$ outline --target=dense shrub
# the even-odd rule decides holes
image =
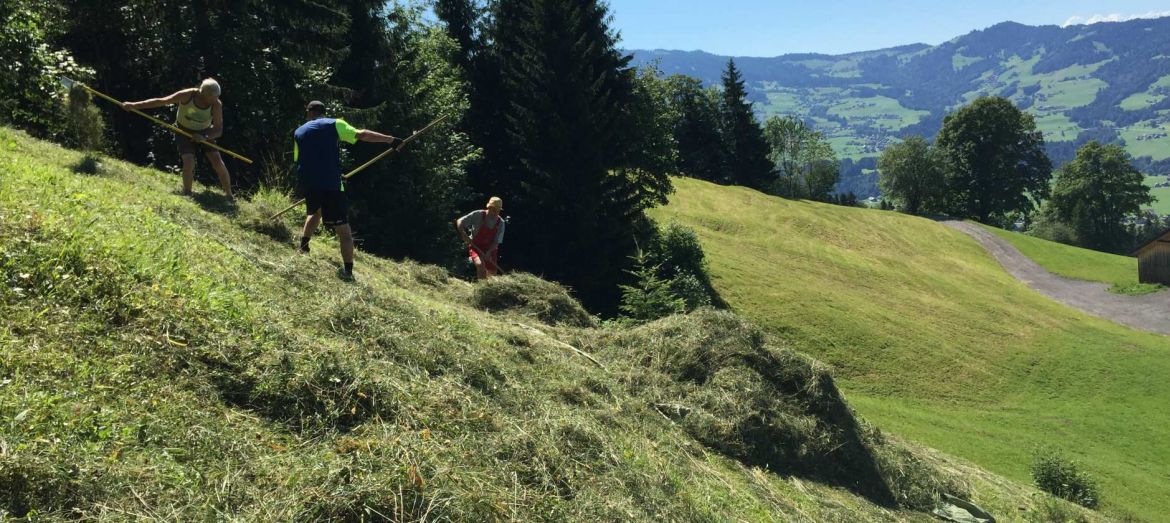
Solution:
[[[707,269],[704,251],[697,235],[693,230],[685,226],[672,222],[659,229],[657,235],[651,245],[652,261],[663,265],[669,271],[673,273],[685,272],[695,275],[705,275]]]
[[[1032,475],[1037,486],[1046,492],[1089,508],[1097,508],[1100,501],[1100,495],[1096,481],[1078,467],[1077,463],[1064,457],[1060,452],[1050,449],[1043,449],[1036,452],[1032,468]]]
[[[27,129],[40,137],[56,135],[62,131],[61,119],[62,105],[58,103],[59,89],[56,76],[62,74],[73,77],[84,77],[92,75],[92,71],[76,65],[70,52],[53,48],[50,30],[57,26],[55,18],[61,14],[55,3],[23,0],[0,0],[0,42],[0,62],[6,65],[0,69],[0,123],[12,124]]]
[[[634,257],[634,270],[628,271],[634,280],[633,285],[622,285],[622,312],[627,317],[642,321],[654,320],[670,314],[693,311],[702,307],[722,304],[710,282],[703,250],[697,234],[691,229],[675,223],[671,223],[663,227],[653,229],[647,248]]]
[[[684,302],[686,310],[692,311],[701,307],[710,306],[713,302],[709,285],[698,277],[691,273],[682,272],[669,281],[669,287],[672,293]]]

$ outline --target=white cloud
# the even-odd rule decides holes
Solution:
[[[1118,13],[1106,14],[1096,14],[1089,16],[1073,16],[1067,19],[1060,27],[1066,27],[1074,25],[1089,25],[1102,22],[1121,22],[1139,19],[1149,19],[1170,16],[1170,11],[1151,11],[1143,14],[1129,14],[1127,15]]]

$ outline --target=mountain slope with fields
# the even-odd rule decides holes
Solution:
[[[1152,521],[1163,519],[1170,506],[1165,494],[1170,487],[1170,449],[1161,440],[1170,426],[1170,415],[1162,407],[1170,398],[1170,337],[1136,331],[1078,312],[1041,296],[1007,274],[991,256],[969,237],[929,220],[895,213],[780,199],[742,188],[723,187],[691,179],[677,179],[670,205],[654,212],[656,219],[679,222],[696,230],[708,255],[714,285],[732,309],[833,367],[844,389],[861,413],[889,430],[975,462],[1014,479],[1026,482],[1031,451],[1041,445],[1054,445],[1073,455],[1102,480],[1105,503]]]
[[[887,144],[907,134],[935,135],[946,113],[982,95],[1003,95],[1034,115],[1057,165],[1071,159],[1077,147],[1089,139],[1121,143],[1152,178],[1150,186],[1169,181],[1170,171],[1170,18],[1086,25],[1033,27],[1007,22],[933,46],[920,44],[844,55],[796,54],[770,58],[736,57],[758,115],[795,114],[811,122],[828,136],[839,156],[846,160],[841,188],[866,196],[877,194],[873,161]],[[633,50],[636,65],[657,61],[665,74],[679,73],[694,76],[715,86],[729,58],[696,51]],[[1161,210],[1170,213],[1170,194],[1161,194]]]
[[[292,254],[293,217],[274,223],[266,217],[289,200],[270,191],[233,204],[208,191],[181,197],[176,176],[103,158],[92,175],[81,155],[0,127],[0,369],[0,518],[208,520],[228,517],[269,521],[725,520],[729,514],[750,521],[930,521],[931,494],[950,491],[972,499],[1007,521],[1042,518],[1056,508],[1081,513],[1026,486],[885,433],[856,417],[824,367],[726,312],[702,311],[637,327],[598,324],[561,287],[521,274],[473,286],[436,267],[358,255],[356,284],[336,279],[336,241],[321,237],[307,257]]]

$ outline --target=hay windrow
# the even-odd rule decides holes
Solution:
[[[546,324],[556,326],[583,327],[595,327],[597,322],[564,287],[528,274],[517,274],[493,278],[477,283],[473,293],[473,302],[476,307],[494,312],[512,312],[529,317],[533,317]]]

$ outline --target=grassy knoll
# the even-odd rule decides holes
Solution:
[[[0,518],[196,521],[231,518],[277,521],[714,520],[795,521],[931,521],[924,510],[939,491],[967,495],[1008,519],[1037,516],[1045,500],[1033,490],[944,455],[885,435],[853,416],[822,364],[774,343],[729,312],[704,311],[635,328],[599,324],[558,286],[523,274],[473,286],[435,267],[358,255],[355,284],[336,279],[336,242],[322,236],[307,257],[292,254],[293,216],[275,225],[264,218],[288,199],[268,192],[233,205],[208,192],[182,198],[175,176],[104,159],[95,176],[71,172],[82,155],[0,128],[0,418]],[[596,364],[571,348],[591,352]]]
[[[857,121],[889,130],[895,130],[918,123],[929,112],[911,110],[901,105],[899,101],[885,96],[874,96],[862,98],[850,98],[846,100],[842,100],[829,107],[828,112],[851,121]]]
[[[1166,75],[1151,84],[1147,91],[1133,94],[1120,102],[1119,107],[1125,110],[1138,110],[1145,109],[1159,102],[1165,98],[1165,90],[1170,89],[1170,75]]]
[[[1152,292],[1162,288],[1156,285],[1143,285],[1138,282],[1136,258],[1100,252],[1067,245],[993,227],[985,226],[989,231],[1006,240],[1035,262],[1051,272],[1070,278],[1111,284],[1114,292],[1129,294],[1140,294]]]
[[[1151,187],[1150,191],[1156,201],[1147,207],[1162,215],[1166,215],[1170,214],[1170,187],[1161,187],[1155,188],[1154,186],[1168,180],[1167,176],[1145,176],[1145,184]]]
[[[1134,157],[1150,156],[1153,160],[1158,161],[1170,158],[1170,122],[1158,123],[1153,120],[1148,120],[1119,129],[1121,136],[1125,141],[1127,151]]]
[[[1163,407],[1170,398],[1170,338],[1135,331],[1077,312],[1037,294],[1007,274],[979,245],[960,233],[925,219],[893,213],[779,199],[746,189],[721,187],[695,180],[679,179],[670,205],[655,212],[656,218],[676,221],[695,228],[707,251],[715,286],[734,310],[835,368],[843,389],[859,411],[893,432],[974,461],[1017,480],[1027,481],[1031,449],[1043,443],[1062,447],[1101,479],[1106,510],[1126,511],[1154,521],[1169,511],[1170,449],[1162,440],[1170,427],[1170,413]]]
[[[1151,189],[1151,194],[1157,199],[1154,203],[1150,205],[1150,208],[1161,215],[1170,215],[1170,188],[1163,187]]]

